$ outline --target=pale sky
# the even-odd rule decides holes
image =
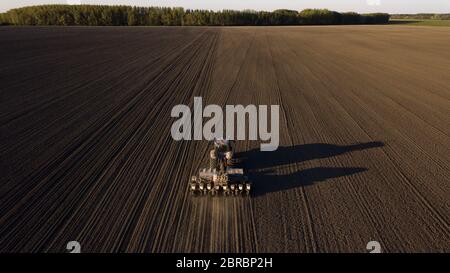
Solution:
[[[158,6],[181,7],[195,9],[210,9],[214,10],[229,9],[235,9],[240,10],[247,9],[271,11],[271,10],[283,8],[287,9],[300,10],[307,8],[327,8],[333,10],[342,12],[347,11],[353,11],[362,13],[371,12],[404,13],[450,13],[450,0],[1,0],[0,5],[0,13],[13,8],[31,5],[52,4],[106,4],[144,6]]]

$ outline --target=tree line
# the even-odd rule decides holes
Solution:
[[[450,14],[442,14],[424,13],[420,13],[418,14],[399,14],[391,15],[391,18],[396,19],[407,19],[426,20],[450,20]]]
[[[292,10],[281,9],[271,12],[247,10],[242,11],[228,10],[217,11],[203,10],[195,10],[179,8],[155,7],[107,6],[103,5],[41,5],[12,9],[5,13],[0,14],[0,23],[15,25],[53,25],[70,26],[74,25],[81,26],[226,26],[281,25],[314,25],[337,24],[383,24],[389,22],[389,15],[384,13],[362,14],[351,12],[341,13],[324,9],[307,9],[300,12]]]

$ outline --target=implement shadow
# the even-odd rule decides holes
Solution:
[[[274,172],[277,168],[311,160],[326,158],[340,155],[346,153],[381,147],[385,145],[381,142],[369,142],[345,146],[321,143],[279,147],[276,151],[270,152],[262,152],[258,149],[248,151],[239,153],[235,156],[243,162],[243,166],[246,170],[254,186],[253,196],[263,195],[272,192],[276,192],[314,184],[316,182],[322,182],[329,179],[351,175],[367,171],[367,168],[353,167],[320,167],[303,170],[288,174],[278,175]]]

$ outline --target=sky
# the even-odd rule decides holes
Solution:
[[[0,5],[0,12],[4,12],[12,8],[32,5],[51,4],[104,4],[144,6],[158,6],[181,7],[195,9],[210,9],[214,10],[231,9],[235,9],[240,10],[247,9],[271,11],[280,8],[297,10],[301,10],[307,8],[326,8],[340,12],[349,11],[353,11],[361,13],[376,12],[399,13],[450,13],[450,0],[1,0]]]

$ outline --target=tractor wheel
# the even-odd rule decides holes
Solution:
[[[189,191],[192,192],[190,193],[194,195],[195,194],[197,189],[196,184],[197,183],[190,183],[189,187]]]

